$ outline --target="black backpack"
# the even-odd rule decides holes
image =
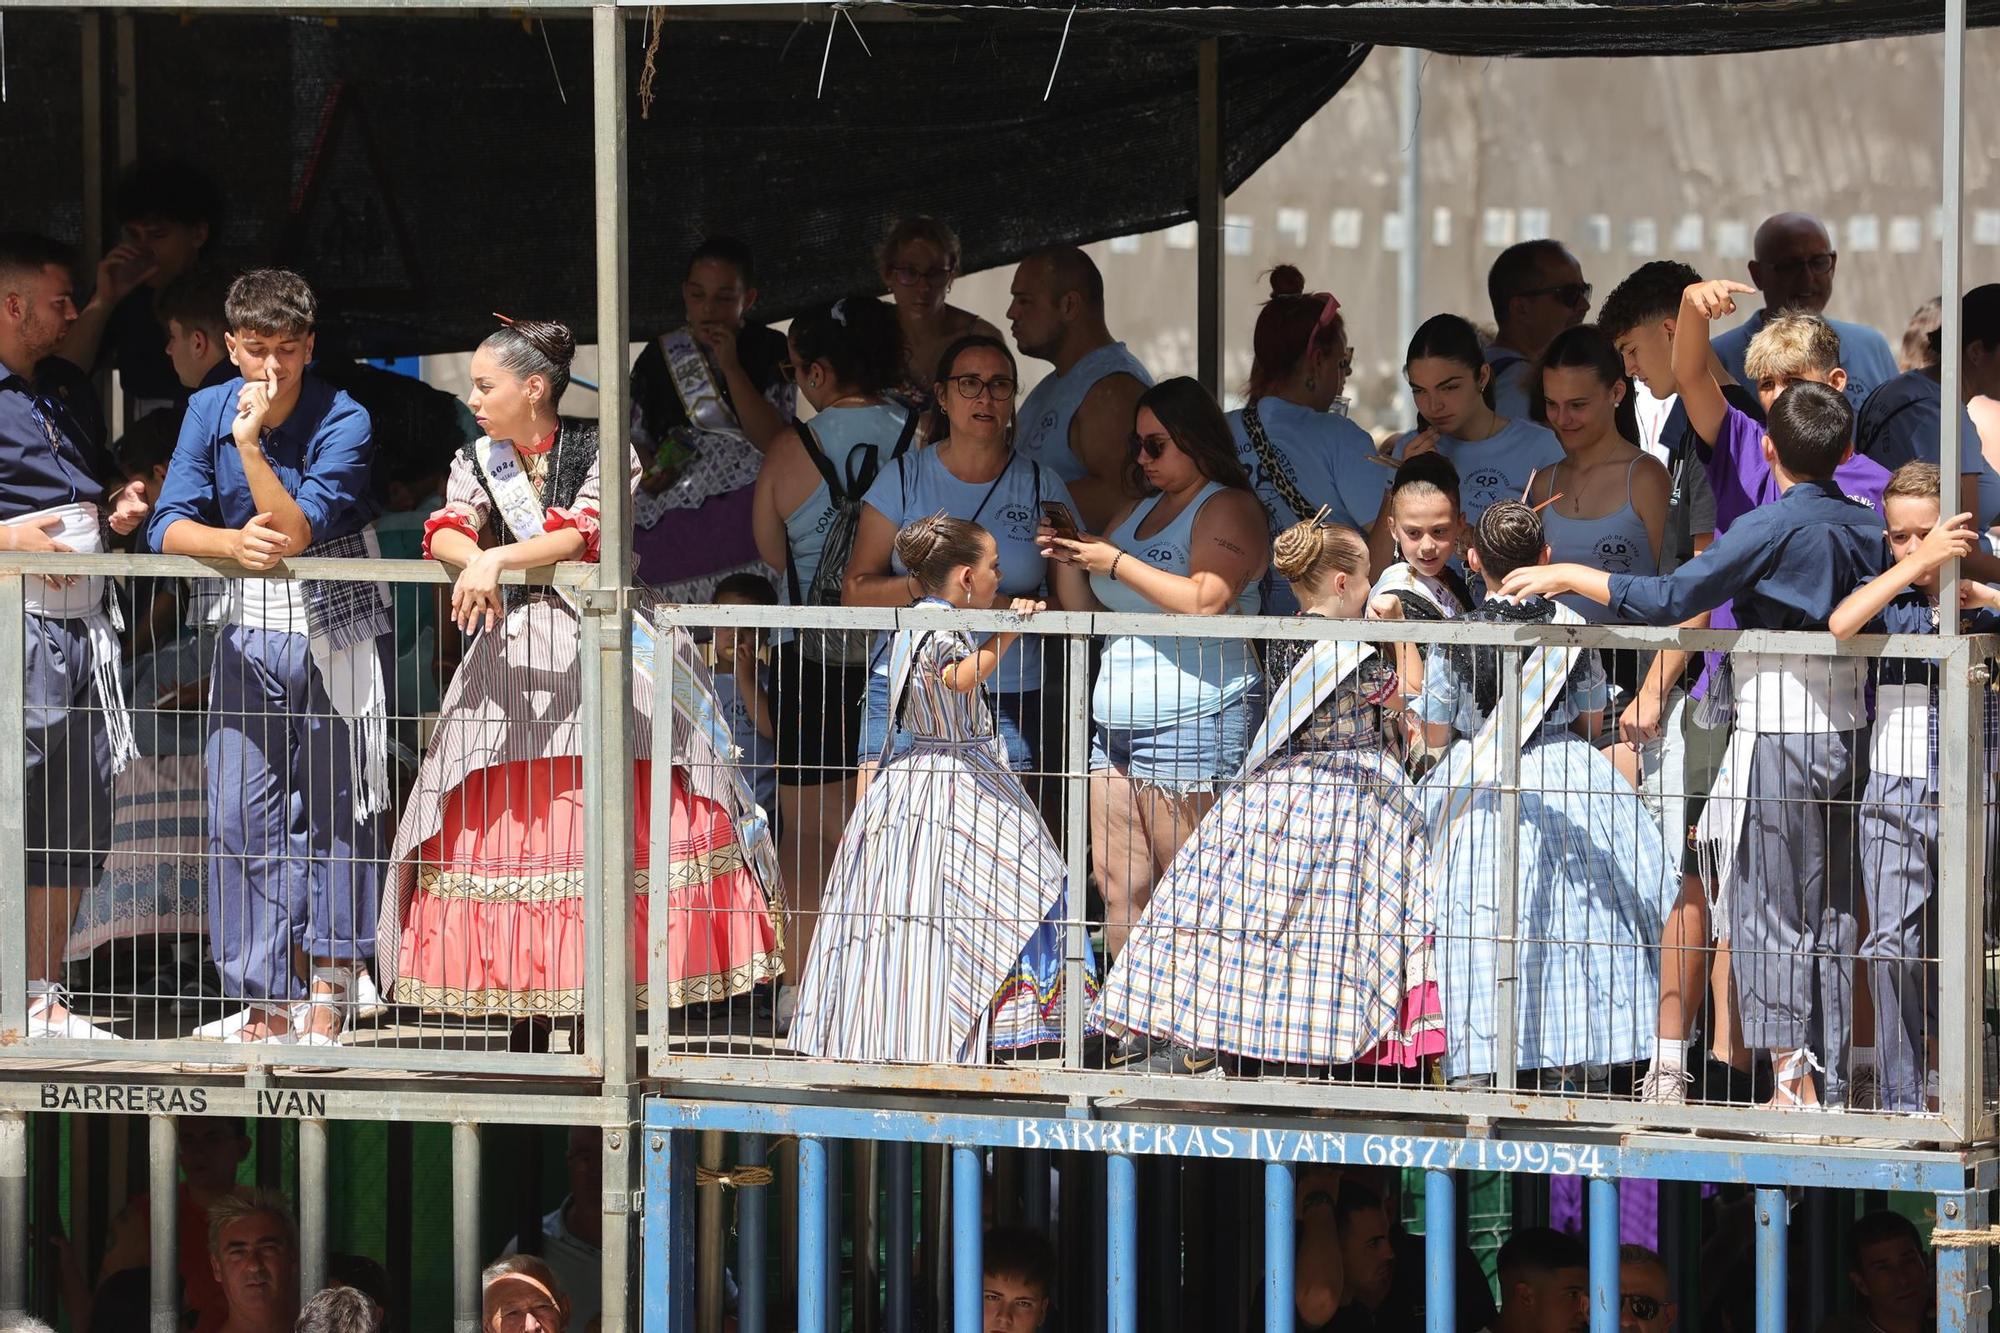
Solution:
[[[848,453],[844,480],[807,423],[792,423],[805,450],[826,483],[833,515],[811,585],[802,589],[788,549],[787,580],[790,603],[799,606],[840,606],[843,582],[865,497],[880,471],[882,461],[876,444],[857,444]],[[802,655],[816,662],[848,665],[867,661],[869,635],[864,631],[802,629],[796,632]],[[920,416],[914,409],[907,414],[902,431],[889,457],[898,461],[908,449]]]

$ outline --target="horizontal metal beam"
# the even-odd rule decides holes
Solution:
[[[367,1069],[399,1074],[436,1073],[471,1079],[489,1076],[597,1081],[602,1069],[595,1056],[463,1049],[421,1049],[395,1045],[287,1046],[186,1040],[130,1039],[119,1042],[116,1059],[107,1059],[102,1044],[76,1039],[37,1038],[0,1045],[0,1077],[95,1075],[95,1071],[151,1065],[192,1074],[239,1074],[249,1070]]]
[[[230,560],[173,555],[107,553],[86,555],[0,552],[0,576],[74,574],[107,577],[274,579],[450,585],[459,577],[455,568],[430,560],[305,557],[284,561],[269,571],[248,571]],[[504,584],[568,587],[595,587],[599,566],[593,563],[570,562],[501,573],[498,580]]]
[[[129,1075],[108,1071],[85,1076],[54,1075],[43,1081],[0,1080],[0,1116],[15,1112],[50,1111],[84,1114],[215,1115],[286,1119],[438,1123],[459,1120],[525,1125],[630,1124],[630,1106],[624,1096],[605,1096],[593,1087],[522,1080],[464,1080],[428,1087],[407,1081],[367,1080],[275,1079],[262,1084],[154,1075]]]

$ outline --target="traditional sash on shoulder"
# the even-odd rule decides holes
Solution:
[[[690,423],[698,430],[727,436],[747,441],[747,437],[722,395],[699,344],[686,327],[660,337],[659,342],[673,383]]]
[[[1563,693],[1564,686],[1584,649],[1565,645],[1547,645],[1531,651],[1523,666],[1520,734],[1524,741],[1533,736]],[[1469,759],[1453,786],[1443,818],[1447,827],[1465,813],[1476,790],[1497,786],[1501,767],[1500,734],[1504,700],[1486,720],[1471,743]],[[1558,602],[1553,625],[1572,626],[1585,623],[1575,612]]]
[[[1405,598],[1416,598],[1435,609],[1441,618],[1455,618],[1464,612],[1464,607],[1448,607],[1439,602],[1436,590],[1420,576],[1411,564],[1399,560],[1388,568],[1371,590],[1371,596],[1386,593]]]
[[[1238,774],[1246,779],[1278,752],[1334,691],[1377,651],[1372,644],[1328,639],[1315,642],[1277,690]]]
[[[471,455],[475,465],[495,501],[500,519],[515,540],[523,542],[546,534],[547,511],[512,442],[483,437],[471,446]],[[573,599],[565,590],[555,589],[557,595],[574,610],[578,609]]]

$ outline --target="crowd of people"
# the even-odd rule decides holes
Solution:
[[[80,297],[71,255],[44,237],[0,236],[0,541],[15,551],[160,550],[239,567],[244,576],[166,585],[93,576],[30,581],[26,679],[32,1022],[38,1035],[110,1037],[60,986],[64,959],[116,939],[204,932],[227,1011],[197,1032],[223,1041],[332,1045],[383,1004],[509,1022],[514,1046],[540,1050],[583,1009],[585,823],[580,608],[564,591],[502,576],[598,555],[601,488],[632,490],[638,584],[673,603],[1010,610],[1021,632],[717,629],[705,644],[635,619],[634,946],[640,1000],[716,1026],[747,1015],[805,1055],[869,1061],[985,1062],[1047,1053],[1076,979],[1110,1067],[1529,1086],[1676,1101],[1752,1089],[1778,1105],[1926,1110],[1936,1098],[1936,667],[1920,659],[1583,651],[1554,637],[1514,661],[1495,648],[1374,642],[1371,621],[1937,632],[1937,571],[1963,559],[1968,615],[2000,603],[1983,539],[2000,506],[1979,423],[2000,446],[2000,284],[1963,296],[1962,347],[1941,348],[1932,301],[1896,360],[1880,333],[1826,317],[1838,257],[1818,222],[1782,213],[1760,227],[1748,285],[1655,260],[1623,278],[1597,311],[1577,258],[1553,239],[1508,248],[1490,270],[1491,331],[1455,313],[1425,320],[1405,350],[1414,428],[1378,441],[1342,414],[1353,349],[1339,300],[1281,264],[1254,325],[1252,371],[1234,411],[1189,378],[1154,379],[1107,325],[1104,278],[1082,250],[1055,246],[1020,262],[1002,330],[948,301],[961,250],[937,219],[899,221],[877,255],[884,287],[800,311],[783,334],[757,322],[757,267],[743,243],[714,236],[688,257],[682,324],[646,344],[632,367],[632,454],[623,479],[600,476],[597,424],[561,414],[576,342],[560,323],[508,318],[473,353],[463,413],[322,350],[313,289],[283,268],[225,273],[206,251],[221,205],[195,172],[141,167],[118,197],[124,234]],[[1091,647],[1087,738],[1050,696],[1077,666],[1033,621],[1044,609],[1204,617],[1198,633],[1114,633]],[[447,599],[365,580],[265,578],[291,557],[422,556],[454,571]],[[1060,784],[1073,738],[1087,755],[1089,880],[1071,878]],[[110,365],[144,413],[110,442],[91,375]],[[1265,615],[1323,620],[1323,638],[1273,638],[1206,619]],[[653,754],[653,674],[672,673],[673,753]],[[1937,475],[1945,411],[1962,419],[1960,478]],[[1943,357],[1958,357],[1967,405],[1941,403]],[[1098,944],[1078,964],[1066,927],[1088,914]],[[1703,1080],[1699,1042],[1747,1082]],[[667,914],[665,954],[646,947],[651,913]],[[1048,364],[1029,393],[1017,358]]]

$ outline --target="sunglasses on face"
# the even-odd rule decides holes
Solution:
[[[1774,263],[1768,266],[1774,273],[1793,279],[1806,271],[1816,276],[1824,276],[1833,270],[1837,256],[1834,252],[1824,252],[1799,258]]]
[[[1593,289],[1588,282],[1568,283],[1532,289],[1517,293],[1522,297],[1552,296],[1563,306],[1573,309],[1586,304],[1590,301]]]
[[[1664,1308],[1664,1302],[1646,1295],[1626,1295],[1621,1298],[1623,1306],[1636,1319],[1643,1322],[1649,1322],[1657,1317]]]
[[[1134,453],[1150,461],[1157,461],[1164,453],[1171,442],[1170,437],[1161,435],[1143,437],[1135,433],[1130,438],[1130,446]]]
[[[956,271],[950,266],[924,269],[909,265],[894,265],[889,270],[890,278],[899,286],[912,287],[924,282],[938,283],[950,280]]]
[[[974,374],[954,376],[951,381],[959,397],[968,401],[977,400],[984,392],[996,403],[1006,403],[1014,397],[1017,386],[1015,380],[1007,376],[997,376],[987,379]]]

